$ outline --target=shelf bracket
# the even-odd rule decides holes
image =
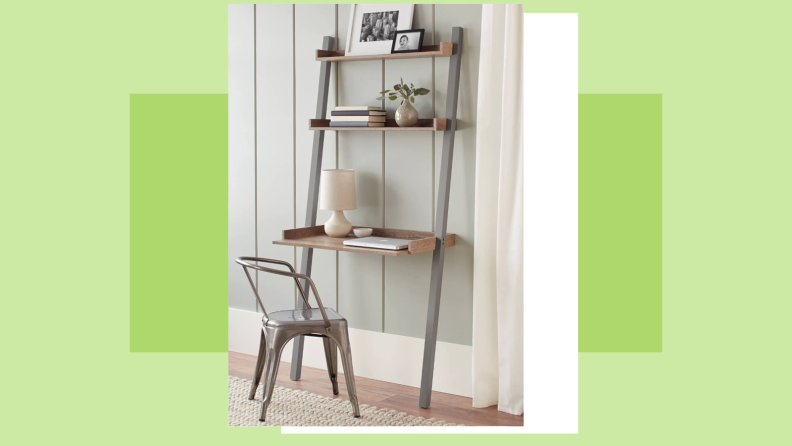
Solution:
[[[326,132],[322,130],[313,132],[313,144],[306,212],[305,227],[315,226],[316,222],[318,203],[318,192],[322,167],[324,137]],[[331,62],[321,62],[315,119],[325,119],[327,110],[331,68]],[[294,380],[299,380],[301,376],[301,371],[304,343],[304,336],[299,336],[294,339],[290,378]],[[301,260],[300,273],[311,277],[313,248],[303,248]],[[323,40],[322,50],[328,51],[332,50],[334,38],[326,35]],[[304,279],[301,287],[309,294],[311,290]],[[305,305],[302,300],[298,300],[298,308],[304,308]],[[336,356],[336,349],[333,349],[333,356]]]
[[[463,36],[463,29],[455,26],[452,31],[453,52],[450,59],[448,76],[446,110],[447,128],[443,135],[443,143],[435,222],[435,235],[437,239],[437,246],[433,253],[432,266],[423,360],[419,406],[425,408],[430,407],[434,367],[444,262],[448,212],[455,132],[457,125],[457,112]]]

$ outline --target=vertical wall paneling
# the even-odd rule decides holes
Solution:
[[[350,5],[262,5],[237,5],[229,5],[229,307],[255,311],[255,301],[242,270],[232,261],[236,256],[254,254],[299,263],[301,250],[271,244],[285,229],[304,225],[313,134],[306,123],[315,113],[319,64],[314,58],[324,36],[336,36],[336,49],[346,48]],[[327,132],[325,139],[322,168],[355,168],[359,209],[345,212],[354,225],[433,231],[437,185],[443,133],[403,132]],[[438,340],[467,345],[471,343],[473,231],[477,80],[481,5],[415,5],[412,28],[425,28],[424,45],[451,40],[451,27],[462,26],[465,31],[448,231],[457,234],[457,245],[446,251],[446,256]],[[335,307],[357,328],[422,338],[424,334],[431,268],[431,254],[390,258],[315,249],[313,275],[326,306]],[[332,66],[328,115],[335,105],[382,105],[374,100],[383,87],[390,88],[401,78],[434,91],[415,100],[421,118],[444,117],[449,58],[345,62]],[[259,273],[258,282],[268,310],[294,308],[296,294],[291,280]],[[391,119],[399,103],[388,101],[385,105]],[[318,211],[318,225],[329,219],[329,211]]]
[[[228,33],[228,133],[229,137],[228,164],[228,230],[228,290],[229,307],[252,311],[256,310],[255,298],[241,267],[234,262],[235,258],[244,255],[252,255],[255,251],[255,174],[254,157],[255,153],[254,88],[254,5],[241,5],[235,4],[228,7],[229,20]]]
[[[446,251],[438,334],[438,340],[448,342],[470,345],[472,341],[472,300],[474,189],[475,183],[477,94],[481,17],[481,5],[450,5],[436,4],[435,9],[435,36],[438,41],[451,42],[452,27],[464,27],[462,62],[456,132],[447,231],[457,234],[456,246]],[[435,58],[436,116],[445,117],[446,94],[449,58]],[[441,150],[436,150],[435,168],[439,170]],[[442,133],[438,132],[436,136],[436,147],[442,147]],[[440,179],[436,170],[435,181]]]
[[[353,225],[379,227],[383,224],[383,132],[339,132],[338,139],[339,168],[356,170],[357,210],[345,212]],[[377,331],[382,331],[382,293],[383,267],[382,259],[346,252],[339,252],[338,290],[339,312],[347,318],[351,327]],[[382,88],[382,61],[376,61],[338,63],[338,105],[381,105],[376,99]],[[345,48],[350,5],[339,5],[338,11],[339,25],[339,48]]]
[[[256,36],[257,72],[256,76],[257,118],[257,203],[258,253],[260,257],[272,258],[294,262],[294,250],[290,247],[273,245],[272,240],[281,238],[282,230],[294,227],[294,109],[293,34],[292,5],[262,4],[256,6]],[[284,277],[259,273],[259,288],[268,312],[294,308],[294,282]]]
[[[296,118],[295,122],[296,198],[296,227],[304,226],[314,131],[308,130],[308,120],[315,117],[316,110],[320,63],[315,60],[315,51],[321,47],[324,36],[335,36],[335,4],[324,5],[295,5],[294,21],[296,30],[294,44],[295,89],[294,93]],[[325,306],[336,308],[336,251],[320,250],[313,250],[313,259],[312,276]],[[335,132],[326,132],[324,143],[322,169],[331,169],[336,167],[336,149]],[[335,103],[335,80],[331,69],[331,75],[328,105],[328,116]],[[332,211],[318,210],[316,224],[323,224],[332,216]],[[302,249],[296,249],[297,266],[301,263]]]
[[[420,132],[385,132],[385,227],[428,231],[432,231],[433,199],[432,150],[433,134]],[[431,254],[385,259],[384,294],[384,332],[415,337],[423,337],[425,333],[425,313],[427,308],[431,269]],[[401,60],[385,61],[385,89],[391,88],[401,79],[418,87],[432,88],[433,59],[407,59]],[[411,28],[425,28],[424,45],[432,44],[433,26],[433,5],[416,4]],[[414,105],[421,119],[435,117],[431,95],[417,96]],[[385,101],[388,113],[391,118],[402,101]]]

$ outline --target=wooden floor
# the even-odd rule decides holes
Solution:
[[[419,389],[412,387],[360,377],[355,378],[359,403],[398,410],[413,415],[439,419],[452,423],[464,424],[470,426],[523,426],[523,416],[517,416],[497,411],[496,406],[480,409],[474,409],[470,398],[437,392],[433,392],[430,408],[424,409],[418,407]],[[276,384],[283,387],[302,390],[328,397],[348,399],[343,373],[338,379],[340,393],[337,397],[333,395],[327,371],[303,366],[301,381],[293,381],[289,379],[290,363],[281,362]],[[229,351],[229,375],[252,380],[257,357]]]

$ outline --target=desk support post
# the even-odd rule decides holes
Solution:
[[[446,235],[454,143],[454,138],[457,125],[457,111],[461,61],[462,40],[463,36],[462,28],[454,27],[452,31],[453,52],[449,64],[446,110],[447,128],[444,132],[435,224],[436,247],[433,253],[432,267],[426,328],[419,406],[423,408],[429,408],[431,397],[440,305],[440,301],[444,263]]]
[[[315,226],[317,214],[320,176],[322,168],[323,150],[325,131],[313,131],[313,145],[309,181],[305,227]],[[331,62],[321,62],[315,119],[325,119],[327,110],[331,67]],[[304,342],[304,336],[299,336],[294,339],[290,378],[294,380],[300,380]],[[313,248],[303,248],[299,273],[311,276]],[[334,38],[326,35],[323,40],[322,49],[326,51],[332,50]],[[302,280],[302,286],[307,296],[311,293],[306,280]],[[298,298],[298,308],[304,308],[304,302]]]

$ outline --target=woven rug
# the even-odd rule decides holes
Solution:
[[[381,408],[365,404],[360,404],[361,418],[353,418],[350,401],[340,398],[331,398],[303,391],[276,386],[266,417],[266,422],[259,421],[263,385],[259,386],[255,399],[251,401],[247,398],[252,382],[240,378],[229,376],[229,404],[228,408],[229,426],[462,426],[431,418],[425,418],[390,409]]]

